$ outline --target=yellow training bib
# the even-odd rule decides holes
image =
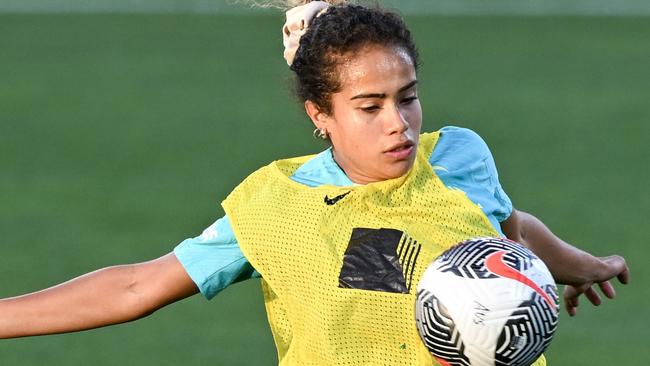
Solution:
[[[439,133],[421,135],[416,161],[411,170],[403,177],[361,186],[346,187],[324,186],[311,188],[293,181],[288,177],[301,165],[309,160],[310,156],[278,161],[256,171],[237,187],[223,203],[242,251],[253,266],[261,275],[267,313],[278,352],[280,365],[437,365],[420,340],[415,323],[415,290],[424,270],[433,259],[454,244],[474,237],[498,235],[481,209],[471,202],[462,191],[448,189],[434,173],[427,159],[436,144]],[[535,365],[545,365],[542,358]]]

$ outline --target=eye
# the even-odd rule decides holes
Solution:
[[[419,98],[416,96],[412,96],[402,99],[401,102],[403,104],[407,104],[407,105],[412,103],[413,102]]]
[[[376,105],[371,105],[373,106],[360,107],[359,109],[363,111],[364,112],[369,113],[373,113],[381,109],[380,107]]]

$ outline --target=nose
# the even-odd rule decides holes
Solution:
[[[409,124],[407,120],[404,115],[404,113],[398,105],[397,105],[389,109],[386,117],[385,124],[385,132],[389,135],[400,133],[402,133],[409,128]]]

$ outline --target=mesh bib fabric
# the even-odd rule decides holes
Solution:
[[[266,308],[281,365],[437,365],[420,340],[415,323],[415,288],[427,265],[447,248],[469,238],[498,235],[482,211],[468,199],[462,191],[447,189],[435,174],[427,160],[437,141],[439,133],[421,135],[416,161],[408,174],[399,178],[360,186],[346,187],[324,186],[311,188],[292,181],[289,177],[309,156],[274,162],[252,174],[229,195],[223,204],[243,253],[261,275]]]

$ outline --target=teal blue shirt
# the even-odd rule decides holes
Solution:
[[[448,188],[462,190],[468,198],[480,207],[498,232],[502,233],[499,223],[509,217],[512,211],[512,204],[500,185],[496,168],[491,152],[481,137],[469,129],[454,127],[444,127],[429,161],[438,176]],[[227,217],[223,216],[198,236],[184,240],[173,250],[176,256],[203,295],[209,299],[231,284],[247,279],[259,276],[241,251]],[[334,160],[331,149],[327,149],[298,168],[290,178],[295,181],[311,187],[327,184],[341,186],[349,186],[354,184],[346,175]]]

